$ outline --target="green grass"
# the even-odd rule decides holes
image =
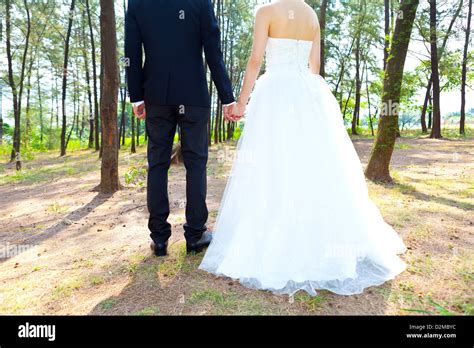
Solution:
[[[327,299],[323,291],[319,291],[317,296],[311,296],[305,292],[303,293],[299,292],[295,297],[295,300],[302,303],[307,307],[308,307],[311,312],[315,312],[319,309],[323,308],[326,303]]]
[[[0,185],[4,185],[16,183],[35,184],[53,181],[60,178],[72,176],[93,171],[99,171],[101,163],[96,152],[80,150],[76,151],[70,151],[67,157],[60,158],[52,164],[33,164],[34,162],[25,161],[21,171],[16,171],[12,168],[7,174],[7,167],[4,165],[0,165]],[[125,176],[125,182],[130,185],[135,186],[143,186],[146,180],[146,169],[142,166],[138,167],[137,165],[145,161],[133,160],[133,164]],[[54,151],[43,152],[41,158],[48,161],[52,161],[57,155]],[[132,163],[132,161],[126,157],[122,160]],[[121,149],[122,153],[130,151],[126,149]]]
[[[465,300],[460,299],[456,301],[453,305],[454,308],[465,315],[472,316],[474,315],[474,297],[472,297]]]
[[[264,302],[260,300],[251,298],[245,300],[238,303],[238,311],[239,315],[268,315],[273,313],[266,307]]]
[[[16,183],[21,182],[27,184],[35,184],[48,181],[52,181],[55,179],[73,175],[91,170],[91,166],[84,166],[80,167],[73,164],[69,165],[63,165],[59,165],[42,167],[24,168],[20,171],[14,171],[12,174],[0,176],[0,185]],[[98,169],[98,165],[93,166],[93,167]]]
[[[422,258],[417,258],[412,261],[409,261],[407,270],[412,273],[422,275],[428,274],[432,274],[433,270],[433,264],[431,255],[427,255]],[[401,286],[402,288],[407,287],[405,289],[413,290],[412,286],[408,289],[406,284]]]
[[[68,211],[69,209],[69,207],[65,206],[61,206],[59,203],[55,202],[53,204],[49,206],[49,211],[50,211],[57,214],[62,214]]]
[[[432,315],[453,316],[457,314],[455,313],[454,313],[448,309],[434,301],[430,296],[425,303],[425,308],[403,308],[400,310],[407,312],[419,313],[421,314]]]
[[[200,290],[193,292],[187,302],[192,305],[195,304],[200,304],[204,302],[208,302],[212,305],[220,309],[226,309],[230,307],[235,307],[237,304],[237,300],[238,296],[237,293],[231,292],[223,292],[212,289],[206,289],[204,290]]]
[[[472,282],[474,283],[474,270],[464,269],[458,272],[458,273],[462,278],[465,282]]]
[[[89,277],[89,282],[91,286],[97,286],[101,285],[105,283],[105,278],[103,276],[99,275],[93,275]]]
[[[79,289],[83,286],[83,280],[75,277],[73,277],[61,281],[58,285],[56,285],[51,295],[53,300],[59,300],[59,299],[71,296],[72,292]]]
[[[266,292],[261,292],[257,291],[249,295],[242,295],[236,290],[220,290],[206,287],[198,290],[194,290],[186,300],[186,304],[198,308],[205,309],[207,314],[214,315],[263,315],[276,314],[275,309],[271,307],[265,298]]]
[[[110,309],[114,307],[117,301],[117,299],[115,298],[110,298],[101,302],[99,306],[101,309],[105,311]]]
[[[399,142],[398,141],[395,145],[395,149],[400,150],[410,149],[413,147],[409,144]]]
[[[467,137],[474,137],[474,129],[466,125],[465,135],[459,135],[459,127],[442,127],[441,133],[444,138],[457,139],[461,139]],[[410,129],[402,131],[402,138],[405,137],[411,138],[415,137],[428,137],[430,133],[426,134],[422,133],[421,129]],[[427,131],[430,132],[430,130]]]
[[[406,282],[400,282],[399,285],[400,290],[407,292],[412,292],[414,291],[414,287],[412,283],[408,281],[404,281]]]
[[[162,261],[158,266],[158,272],[159,276],[164,277],[169,279],[174,277],[181,273],[184,273],[194,271],[196,268],[198,260],[199,261],[197,256],[187,256],[186,251],[185,243],[180,243],[173,245],[169,248],[169,256]]]
[[[135,312],[131,314],[137,316],[152,316],[157,315],[160,313],[159,308],[151,306]]]

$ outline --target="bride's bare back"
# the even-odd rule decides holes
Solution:
[[[256,15],[252,51],[248,64],[239,100],[233,112],[237,119],[243,115],[245,111],[245,107],[248,101],[261,67],[269,37],[273,38],[290,39],[312,41],[313,43],[309,59],[309,64],[311,72],[315,74],[319,74],[320,68],[320,28],[317,16],[313,9],[302,0],[278,0],[269,4],[261,6],[257,11]]]
[[[313,9],[302,0],[280,0],[268,5],[268,10],[270,17],[268,32],[269,37],[278,38],[284,38],[302,40],[313,41],[317,34],[319,26],[317,17]]]

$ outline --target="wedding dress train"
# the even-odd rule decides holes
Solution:
[[[248,107],[245,128],[238,144],[237,156],[223,197],[214,232],[214,238],[200,266],[202,270],[239,280],[244,286],[287,294],[303,290],[315,296],[317,289],[325,289],[341,295],[359,294],[367,287],[381,284],[393,278],[405,269],[405,263],[396,255],[406,251],[404,243],[394,230],[383,219],[378,209],[370,199],[360,160],[346,131],[339,106],[328,85],[321,76],[310,73],[307,64],[313,42],[270,38],[267,47],[267,69],[257,82]]]

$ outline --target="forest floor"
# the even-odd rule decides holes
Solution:
[[[474,314],[472,291],[474,283],[474,139],[438,140],[419,138],[403,138],[398,140],[392,163],[392,172],[396,183],[388,185],[369,182],[370,195],[381,211],[387,222],[395,228],[405,241],[409,251],[402,256],[408,266],[407,270],[394,280],[365,290],[363,294],[346,297],[321,290],[316,298],[300,293],[292,297],[247,289],[235,281],[215,277],[197,269],[203,255],[186,256],[182,230],[185,193],[184,167],[176,166],[170,170],[170,195],[173,232],[168,258],[155,258],[150,253],[145,200],[145,147],[140,147],[137,154],[130,155],[126,149],[120,155],[120,176],[125,188],[111,197],[92,191],[99,181],[100,174],[97,154],[87,150],[74,152],[60,159],[56,152],[36,154],[34,159],[24,164],[24,170],[19,174],[8,164],[0,164],[0,314],[55,314],[144,315],[263,314],[282,315],[395,314]],[[210,149],[208,200],[210,219],[208,226],[212,229],[231,164],[217,159],[234,148],[230,145]],[[373,140],[355,138],[354,144],[365,166]],[[7,256],[5,250],[15,248]]]

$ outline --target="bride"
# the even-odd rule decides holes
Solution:
[[[396,255],[406,251],[405,245],[397,234],[383,219],[378,209],[370,199],[360,161],[345,128],[338,104],[325,80],[319,75],[320,63],[320,31],[316,13],[302,0],[279,0],[258,9],[256,16],[253,51],[248,66],[239,100],[229,118],[235,121],[246,114],[245,129],[238,144],[237,155],[218,215],[213,240],[199,268],[217,275],[238,279],[243,285],[282,294],[293,294],[301,289],[315,296],[317,289],[325,289],[341,295],[359,294],[367,287],[381,284],[393,278],[405,269],[405,263]],[[258,79],[254,88],[266,50],[266,73]]]

